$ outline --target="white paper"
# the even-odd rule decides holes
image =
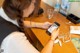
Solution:
[[[80,34],[80,26],[70,26],[70,33],[73,34]]]

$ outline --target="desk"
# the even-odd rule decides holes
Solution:
[[[53,18],[49,19],[47,18],[46,11],[48,8],[53,8],[48,5],[42,2],[41,5],[41,6],[44,10],[44,11],[43,15],[38,16],[40,17],[32,18],[32,21],[39,22],[43,22],[48,21],[52,23],[56,21],[56,22],[60,23],[60,34],[64,33],[68,33],[70,29],[69,30],[70,26],[75,26],[75,24],[71,23],[69,25],[69,20],[65,19],[67,18],[62,15],[58,13],[53,16]],[[39,46],[38,47],[41,45],[42,46],[44,47],[50,38],[50,37],[46,32],[46,30],[35,28],[28,29],[24,28],[25,30],[25,32],[27,32],[32,39],[32,40],[36,42],[34,43]],[[77,53],[77,51],[72,42],[71,41],[67,43],[62,43],[62,47],[59,46],[59,44],[55,44],[53,48],[53,53]],[[74,36],[76,35],[72,35],[72,37],[80,37],[78,35]],[[30,20],[30,18],[25,19],[28,20]],[[36,44],[36,43],[40,43],[40,45]],[[76,24],[76,25],[80,25],[80,24]],[[31,37],[31,36],[32,36],[33,37]],[[34,39],[33,40],[33,38],[34,38]]]
[[[1,7],[4,0],[0,0],[0,7]]]

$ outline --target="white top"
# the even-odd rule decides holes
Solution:
[[[17,22],[17,20],[13,20],[8,17],[4,11],[2,7],[0,9],[0,16],[2,16],[5,20],[9,21],[18,26],[19,26]]]
[[[20,32],[13,32],[11,33],[4,39],[2,43],[1,48],[3,51],[4,52],[0,51],[0,53],[39,53],[39,50],[38,52],[36,48],[35,50],[35,46],[34,48],[29,41],[27,39],[24,33]],[[0,8],[0,16],[2,16],[5,20],[9,21],[18,26],[18,24],[16,20],[11,20],[5,13],[3,9],[4,8]]]

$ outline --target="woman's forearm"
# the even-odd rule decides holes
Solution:
[[[42,50],[41,53],[52,53],[53,45],[54,45],[54,41],[53,40],[49,40],[49,41],[46,45]]]
[[[33,22],[27,21],[23,21],[25,27],[36,27],[41,28],[42,24],[42,23]]]
[[[46,45],[41,52],[42,53],[52,53],[52,51],[55,39],[56,39],[59,34],[59,28],[57,31],[57,29],[53,31],[51,35],[51,37],[49,41]]]
[[[49,27],[52,23],[48,22],[40,23],[36,22],[24,21],[23,22],[25,27],[35,27],[44,29],[48,29]]]

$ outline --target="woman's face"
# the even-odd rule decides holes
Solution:
[[[29,15],[33,12],[35,7],[35,2],[37,1],[33,0],[32,1],[29,7],[23,10],[23,17],[29,17]]]

